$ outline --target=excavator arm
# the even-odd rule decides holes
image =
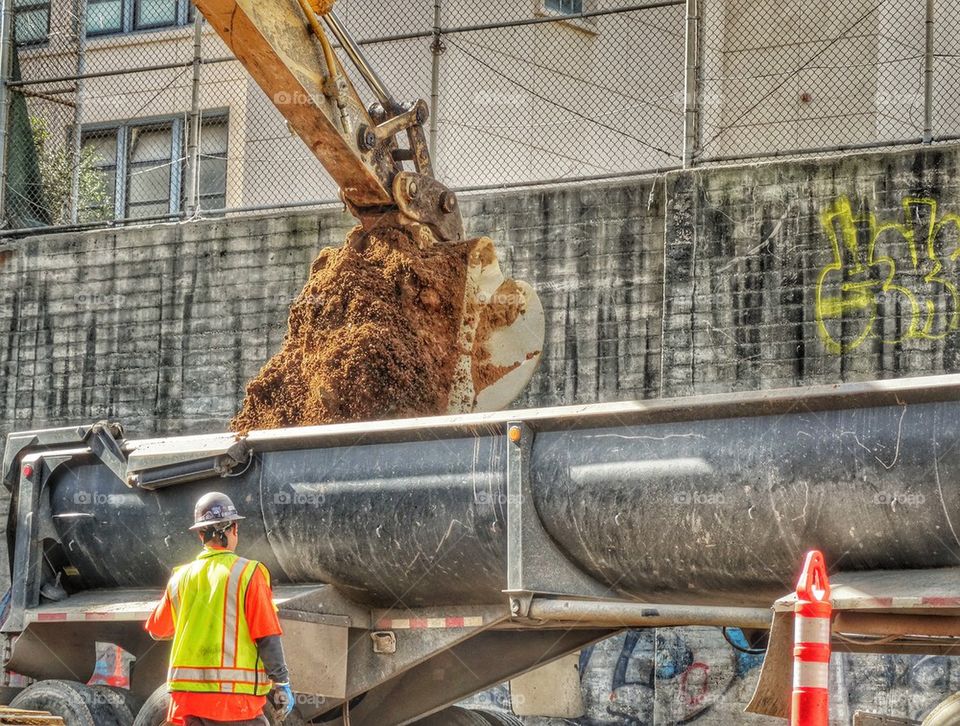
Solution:
[[[430,113],[423,99],[410,103],[398,102],[364,57],[363,52],[326,2],[321,16],[307,0],[196,0],[196,6],[340,187],[342,199],[362,222],[375,219],[381,224],[385,215],[397,215],[398,221],[428,225],[440,241],[457,241],[463,239],[463,226],[456,195],[433,177],[433,167],[423,127]],[[333,50],[331,36],[377,99],[367,108]]]

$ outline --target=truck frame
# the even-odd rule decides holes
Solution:
[[[753,644],[769,644],[752,711],[787,718],[789,709],[792,607],[789,584],[801,564],[764,582],[749,570],[751,542],[732,543],[738,562],[709,561],[714,571],[695,568],[688,587],[682,569],[661,576],[681,583],[642,593],[643,573],[609,574],[621,552],[586,567],[573,546],[557,537],[557,518],[545,512],[543,466],[562,455],[535,447],[590,440],[582,466],[598,482],[612,481],[660,498],[673,486],[649,455],[660,450],[669,466],[683,466],[701,438],[746,425],[787,426],[822,419],[830,436],[870,426],[892,446],[907,446],[906,427],[960,413],[960,375],[930,378],[280,430],[140,440],[125,440],[121,426],[111,423],[14,433],[7,438],[2,475],[13,496],[8,528],[12,584],[9,610],[2,627],[6,669],[34,678],[85,681],[93,671],[97,642],[115,643],[135,656],[130,690],[144,699],[164,683],[168,649],[145,634],[143,623],[162,593],[163,579],[135,573],[143,553],[132,553],[140,524],[121,520],[127,502],[158,507],[166,537],[187,542],[187,513],[198,490],[247,486],[260,493],[268,542],[257,542],[255,554],[272,551],[282,564],[275,590],[301,718],[354,726],[415,723],[493,685],[542,666],[626,628],[700,625],[740,627]],[[890,557],[888,567],[843,566],[832,575],[835,651],[950,654],[960,635],[960,568],[949,565],[951,546],[942,555]],[[398,523],[385,556],[364,562],[340,535],[351,528],[379,548],[380,533],[359,520],[333,533],[327,523],[309,524],[340,503],[305,498],[339,476],[349,479],[349,497],[365,496],[364,487],[395,501]],[[883,512],[861,536],[880,552],[906,534],[942,528],[942,522],[924,510],[894,522]],[[879,488],[900,480],[908,456],[899,448],[893,462],[863,451],[851,477]],[[96,576],[116,579],[113,587],[69,584],[93,571],[93,532],[129,531],[129,540],[100,543],[119,558]],[[344,544],[329,559],[330,580],[304,581],[295,568],[335,540]],[[638,538],[654,555],[676,513],[660,499],[664,520],[627,522],[630,533],[650,525],[651,536]],[[288,498],[299,497],[296,543],[276,534],[291,523],[273,518]],[[472,454],[474,479],[495,484],[463,500],[459,463]],[[939,492],[948,523],[955,485],[941,479],[924,492]],[[437,473],[453,478],[448,488],[417,491],[418,482]],[[817,545],[836,556],[836,541],[797,541],[797,546]],[[599,502],[588,488],[575,495],[587,510]],[[162,547],[158,533],[143,530],[147,547]],[[933,450],[942,468],[950,450]],[[356,467],[371,473],[368,479],[351,478]],[[566,480],[554,478],[554,491],[564,493]],[[166,524],[182,516],[182,533]],[[601,516],[628,516],[627,506]],[[747,596],[735,589],[756,579]],[[435,524],[423,513],[434,505]],[[756,454],[760,463],[776,446]],[[621,462],[602,458],[613,450]],[[300,485],[285,495],[279,486]],[[140,577],[145,587],[126,586]]]

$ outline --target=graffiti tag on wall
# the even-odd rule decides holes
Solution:
[[[881,221],[873,213],[855,214],[849,199],[844,195],[821,213],[821,223],[832,248],[833,260],[820,271],[816,287],[815,316],[820,334],[828,350],[836,354],[854,350],[871,338],[895,345],[909,339],[941,340],[960,326],[960,282],[955,265],[960,253],[960,215],[940,210],[937,201],[931,198],[909,197],[903,199],[901,219]]]

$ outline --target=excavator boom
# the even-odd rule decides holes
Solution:
[[[360,151],[356,136],[345,133],[336,103],[330,96],[329,73],[324,67],[309,26],[298,3],[285,0],[265,2],[256,0],[196,0],[197,7],[300,137],[317,157],[342,190],[344,197],[358,207],[385,206],[393,203],[390,187],[392,160],[377,157],[376,150]],[[374,124],[345,74],[339,77],[348,90],[338,95],[344,102],[344,113],[355,128],[369,127]]]

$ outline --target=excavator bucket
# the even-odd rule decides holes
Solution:
[[[492,240],[485,237],[475,240],[469,255],[461,327],[458,343],[460,355],[448,406],[448,413],[493,411],[503,409],[515,399],[528,383],[538,365],[542,350],[545,332],[544,312],[537,294],[529,284],[506,278],[501,271]]]

